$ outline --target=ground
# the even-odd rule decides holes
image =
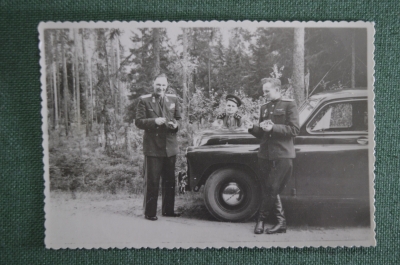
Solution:
[[[176,208],[184,214],[178,218],[170,218],[159,215],[158,221],[149,221],[144,218],[142,210],[143,197],[138,195],[130,195],[126,193],[116,195],[93,193],[80,193],[74,194],[62,192],[52,192],[46,203],[46,246],[54,248],[66,248],[153,247],[179,247],[188,248],[194,246],[202,248],[209,247],[235,247],[246,246],[251,247],[296,246],[361,245],[365,244],[365,240],[371,239],[372,234],[370,227],[324,228],[320,227],[298,226],[289,226],[286,234],[268,235],[257,235],[253,233],[254,221],[239,223],[220,222],[213,219],[207,211],[202,200],[201,193],[180,195],[176,197]]]

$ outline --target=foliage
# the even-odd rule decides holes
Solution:
[[[206,94],[203,89],[198,88],[193,94],[189,102],[190,109],[189,112],[190,118],[193,122],[195,120],[201,123],[206,120],[209,121],[211,118],[215,108],[217,105],[217,96],[219,96],[215,93],[211,93],[211,97],[207,97]]]
[[[106,191],[111,193],[115,193],[120,190],[124,190],[133,193],[141,193],[143,186],[142,172],[143,168],[143,156],[141,155],[142,139],[142,133],[134,127],[127,127],[126,131],[121,131],[117,132],[116,142],[112,142],[113,146],[113,154],[110,155],[105,151],[103,138],[93,135],[89,137],[85,137],[82,131],[80,132],[75,128],[73,136],[67,138],[59,135],[54,132],[50,134],[49,148],[50,158],[50,176],[51,190],[88,191]]]

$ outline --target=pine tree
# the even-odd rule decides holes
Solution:
[[[135,47],[129,51],[136,56],[130,62],[133,67],[128,76],[131,80],[132,85],[131,85],[130,90],[131,94],[129,98],[132,102],[128,107],[126,119],[130,122],[135,118],[135,115],[138,98],[142,95],[153,92],[152,86],[154,77],[161,72],[166,73],[169,77],[170,73],[168,66],[170,63],[166,45],[162,45],[167,41],[166,30],[161,28],[155,28],[151,29],[147,28],[140,28],[137,33],[136,31],[131,39],[135,46]],[[171,87],[171,82],[168,86]]]
[[[65,133],[67,137],[69,133],[69,111],[68,113],[69,98],[67,69],[66,54],[66,49],[65,44],[66,40],[65,40],[67,37],[64,30],[62,30],[61,34],[61,47],[62,59],[63,79],[63,95],[64,115],[64,119]]]

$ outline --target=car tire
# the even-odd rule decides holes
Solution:
[[[252,174],[250,174],[243,170],[234,168],[223,168],[213,172],[208,179],[205,185],[204,198],[207,209],[215,218],[221,221],[239,222],[248,220],[254,216],[258,210],[260,199],[260,191],[258,182]]]

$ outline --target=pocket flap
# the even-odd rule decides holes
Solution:
[[[286,112],[282,109],[275,109],[274,113],[272,114],[277,115],[284,115],[285,113]]]

